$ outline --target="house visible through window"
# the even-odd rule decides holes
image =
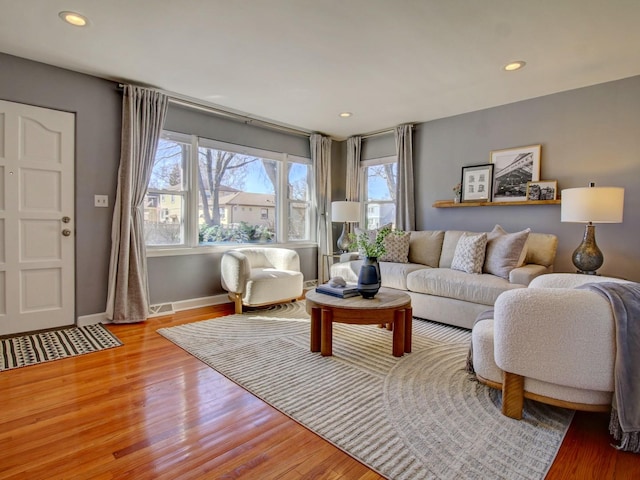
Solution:
[[[309,159],[281,153],[260,150],[169,132],[162,133],[145,204],[145,236],[148,246],[191,246],[233,243],[267,243],[312,240],[311,179],[311,163]],[[162,200],[166,194],[175,195],[175,202]],[[159,195],[157,205],[152,207],[153,199]],[[153,214],[154,209],[159,211],[158,216]]]
[[[366,229],[374,229],[390,223],[395,226],[396,210],[397,161],[396,156],[361,161],[361,201],[364,205],[365,225]]]
[[[165,133],[159,141],[152,173],[144,203],[144,231],[146,244],[150,246],[181,245],[185,243],[185,224],[184,220],[186,200],[188,191],[185,173],[191,152],[189,137]]]

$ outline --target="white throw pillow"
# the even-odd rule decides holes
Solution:
[[[523,264],[526,254],[525,246],[530,232],[530,228],[525,230],[509,234],[499,225],[495,225],[493,231],[488,234],[485,258],[483,271],[503,278],[508,279],[510,271]]]
[[[484,263],[487,240],[487,233],[471,234],[464,232],[460,238],[457,244],[451,265],[451,269],[463,271],[469,273],[480,274]]]

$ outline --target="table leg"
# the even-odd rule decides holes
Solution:
[[[412,350],[412,307],[405,308],[404,315],[405,313],[404,320],[405,331],[404,334],[404,352],[409,354]]]
[[[321,318],[321,356],[332,356],[332,311],[327,309],[322,309]]]
[[[321,348],[321,308],[312,308],[311,316],[310,339],[310,348],[311,352],[319,352]]]
[[[394,357],[399,357],[403,356],[405,348],[405,309],[394,310],[393,333],[393,348],[392,352]]]

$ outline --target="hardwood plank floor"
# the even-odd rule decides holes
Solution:
[[[332,479],[374,480],[383,478],[346,454],[242,389],[155,332],[159,328],[197,321],[233,313],[232,304],[182,312],[150,320],[143,324],[108,326],[125,345],[118,348],[0,373],[0,479],[215,479]],[[607,414],[577,413],[547,479],[596,479],[618,480],[640,478],[640,455],[619,452],[610,446]]]

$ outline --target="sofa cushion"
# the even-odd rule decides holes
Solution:
[[[421,264],[405,263],[381,262],[379,263],[381,278],[381,286],[402,290],[407,290],[407,277],[411,272],[430,268]],[[360,269],[364,261],[362,260],[353,260],[353,261],[342,263],[337,263],[331,266],[331,277],[340,276],[350,283],[356,283]]]
[[[411,232],[393,231],[385,237],[384,242],[385,250],[385,254],[380,257],[378,261],[401,263],[407,263],[410,245],[410,240]]]
[[[552,267],[555,260],[558,241],[557,236],[552,234],[536,233],[532,233],[528,236],[527,243],[527,252],[525,262],[527,264],[535,264],[542,265],[546,267]]]
[[[422,264],[435,268],[439,266],[443,241],[445,233],[444,231],[412,231],[410,234],[410,245],[408,257],[408,262]]]
[[[458,270],[468,273],[477,274],[482,273],[482,268],[484,263],[487,241],[487,233],[476,234],[464,233],[460,238],[456,247],[453,259],[451,263],[451,269]]]
[[[487,236],[487,241],[485,259],[483,269],[484,273],[489,273],[507,279],[508,279],[510,271],[519,266],[524,260],[523,252],[530,230],[528,229],[514,233],[507,233],[500,225],[496,225],[492,231]]]
[[[449,298],[485,305],[492,306],[499,295],[505,291],[518,288],[525,288],[525,285],[513,284],[503,278],[488,274],[471,275],[464,272],[446,268],[431,269],[427,268],[409,273],[407,277],[406,284],[409,291]]]

